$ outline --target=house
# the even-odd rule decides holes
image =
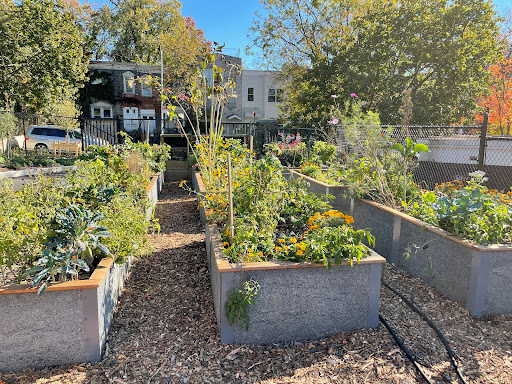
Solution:
[[[279,111],[278,106],[283,100],[284,95],[281,86],[280,77],[281,73],[276,71],[248,70],[242,70],[242,91],[241,95],[242,101],[242,122],[255,122],[261,120],[277,120],[279,116]]]
[[[83,117],[96,120],[105,119],[117,119],[121,124],[121,128],[127,132],[145,131],[148,127],[151,134],[159,133],[161,125],[161,101],[158,93],[143,81],[150,76],[160,78],[160,65],[146,65],[134,63],[121,63],[110,61],[91,61],[89,65],[89,81],[82,92],[81,101],[83,112]]]
[[[174,121],[166,121],[166,111],[161,111],[161,101],[158,93],[143,81],[149,76],[160,79],[160,65],[148,65],[133,63],[122,63],[110,61],[91,61],[89,65],[88,82],[82,91],[80,102],[87,127],[93,134],[95,130],[115,132],[120,129],[135,135],[144,133],[149,128],[150,135],[157,141],[163,127],[163,133],[179,134],[176,118],[180,118],[183,124],[188,123],[182,111],[178,111]],[[241,57],[220,54],[216,58],[216,65],[222,68],[225,83],[230,76],[235,85],[233,92],[235,97],[229,99],[228,104],[224,106],[222,121],[227,134],[241,134],[247,130],[246,124],[263,120],[277,120],[279,116],[278,106],[283,98],[279,77],[280,73],[273,71],[243,70]],[[207,81],[213,82],[213,71],[207,68],[204,72]]]

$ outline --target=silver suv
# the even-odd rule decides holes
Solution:
[[[53,144],[57,142],[66,142],[66,130],[55,126],[38,126],[30,126],[25,136],[26,146],[27,149],[40,150],[53,150]],[[69,143],[81,143],[81,134],[79,130],[68,130],[69,138]]]

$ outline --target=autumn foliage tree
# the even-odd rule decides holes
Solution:
[[[489,115],[489,134],[510,135],[512,126],[512,58],[509,57],[490,67],[493,77],[492,85],[490,87],[490,94],[486,97],[481,98],[479,104]]]

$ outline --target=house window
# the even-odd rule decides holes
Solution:
[[[250,101],[254,101],[254,88],[248,88],[248,99],[246,100]]]
[[[277,89],[276,92],[276,102],[282,102],[283,100],[283,90],[281,89]]]
[[[145,76],[142,80],[142,96],[147,97],[152,96],[152,88],[148,85],[147,84],[148,78],[146,77]]]
[[[134,94],[135,92],[135,78],[133,73],[129,72],[125,72],[123,75],[124,89],[124,93],[127,94]]]
[[[99,102],[92,105],[91,106],[91,117],[94,118],[112,118],[112,107],[109,103]]]
[[[268,102],[276,102],[276,89],[269,89],[268,96]]]
[[[282,102],[283,98],[283,93],[282,89],[269,89],[268,96],[268,102]]]

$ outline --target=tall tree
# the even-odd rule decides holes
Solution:
[[[25,110],[43,112],[53,108],[64,100],[72,99],[85,79],[88,59],[84,53],[82,34],[75,17],[72,13],[65,10],[65,5],[59,0],[23,0],[17,3],[7,0],[2,3],[0,11],[0,104],[7,105],[16,104]]]
[[[400,123],[402,119],[400,112],[404,91],[410,92],[410,104],[413,108],[408,120],[412,123],[446,123],[460,120],[462,116],[471,115],[476,106],[475,99],[488,87],[490,75],[487,67],[496,61],[499,52],[497,16],[489,0],[400,0],[370,0],[360,8],[356,8],[347,19],[343,40],[332,38],[332,34],[322,32],[322,55],[309,55],[309,61],[299,70],[288,88],[284,111],[291,122],[322,125],[321,115],[326,119],[330,104],[330,95],[335,93],[343,99],[355,92],[365,104],[365,108],[377,111],[384,123]],[[327,0],[303,0],[302,4],[319,7],[319,2],[326,7],[333,1]],[[262,38],[266,36],[278,42],[280,38],[269,34],[268,30],[264,30],[256,43],[265,50]],[[297,13],[290,13],[287,20],[295,20],[299,17]],[[296,64],[288,62],[283,68],[288,72],[288,67],[297,68]],[[333,27],[322,22],[322,28],[329,30]],[[284,4],[285,0],[271,0]],[[315,31],[321,28],[315,24]],[[306,29],[306,36],[312,36]]]
[[[107,57],[118,62],[134,62],[146,64],[160,64],[160,45],[163,51],[164,63],[169,80],[173,86],[189,79],[194,62],[209,49],[209,43],[205,38],[203,32],[195,27],[194,21],[190,18],[184,18],[181,14],[181,3],[176,0],[111,0],[113,7],[104,6],[95,17],[97,26],[95,31],[97,38],[94,55],[98,58]]]

